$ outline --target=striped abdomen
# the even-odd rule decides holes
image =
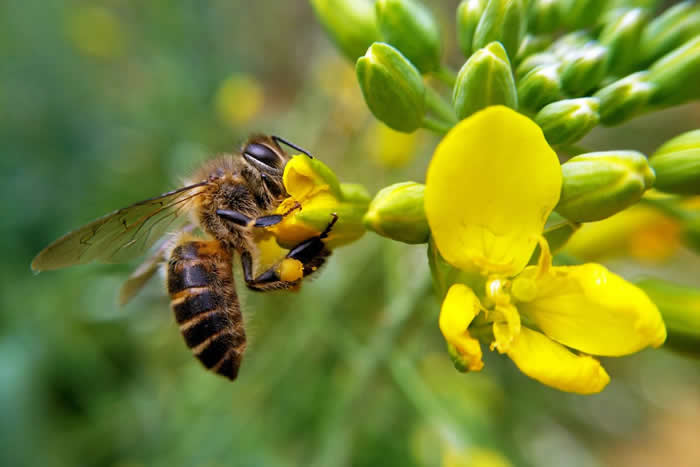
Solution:
[[[187,241],[174,248],[169,261],[167,283],[175,318],[187,344],[196,356],[207,368],[232,380],[236,378],[246,345],[246,340],[242,317],[233,281],[231,253],[220,245],[218,241]]]

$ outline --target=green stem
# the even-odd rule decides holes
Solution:
[[[433,72],[433,76],[446,85],[451,88],[453,88],[456,82],[457,77],[457,73],[445,66],[443,64],[439,69]]]
[[[324,436],[315,459],[308,465],[321,466],[333,464],[343,446],[347,449],[348,445],[345,439],[350,428],[348,422],[350,418],[349,413],[355,403],[366,391],[376,370],[388,356],[403,326],[426,294],[430,293],[432,284],[429,272],[421,269],[413,278],[413,287],[408,287],[391,301],[383,314],[383,319],[366,345],[354,345],[354,340],[348,332],[340,332],[331,337],[346,350],[346,354],[352,358],[347,362],[351,365],[352,385],[346,387],[335,402],[320,432]]]
[[[445,101],[445,99],[430,86],[426,86],[425,97],[425,102],[428,109],[438,118],[453,125],[457,123],[457,119],[451,104]]]
[[[449,123],[444,122],[431,117],[425,116],[422,123],[423,128],[427,129],[439,134],[444,135],[451,129],[453,125]]]
[[[672,201],[644,196],[640,201],[641,202],[651,206],[676,219],[682,221],[689,221],[693,216],[683,209],[674,204]]]

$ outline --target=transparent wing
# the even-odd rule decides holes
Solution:
[[[167,254],[175,237],[166,236],[157,242],[154,247],[153,254],[149,257],[136,269],[132,273],[120,289],[119,304],[123,306],[130,302],[132,298],[138,294],[148,282],[158,271],[160,267],[167,259]],[[172,234],[184,233],[193,231],[195,227],[193,224],[186,224],[183,228]]]
[[[207,190],[207,181],[181,188],[113,212],[61,237],[38,254],[32,262],[32,270],[37,271],[49,270],[96,261],[110,263],[125,262],[143,254],[164,234],[169,230],[176,230],[189,220],[186,214],[193,200]]]

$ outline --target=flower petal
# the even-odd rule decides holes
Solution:
[[[459,365],[470,371],[477,371],[483,368],[481,345],[475,338],[471,337],[467,329],[469,325],[480,310],[480,302],[472,290],[463,284],[454,284],[450,288],[443,302],[439,320],[439,327],[450,349],[455,351],[454,357]]]
[[[531,301],[517,304],[519,311],[533,322],[550,338],[567,346],[593,355],[618,356],[633,353],[649,345],[659,347],[666,340],[666,329],[657,307],[642,290],[596,263],[589,263],[578,266],[554,267],[542,277],[536,278],[536,297]],[[521,276],[535,275],[535,269],[528,267]]]
[[[439,251],[449,263],[460,269],[485,271],[507,275],[517,274],[526,266],[548,216],[558,201],[562,182],[561,169],[556,155],[546,142],[540,128],[528,118],[506,107],[494,106],[479,112],[464,120],[451,130],[438,146],[428,169],[425,194],[426,216]]]
[[[597,360],[589,356],[577,356],[563,346],[551,340],[543,334],[523,326],[519,335],[512,343],[508,351],[508,355],[523,373],[544,384],[563,391],[581,394],[593,394],[602,391],[611,379]]]

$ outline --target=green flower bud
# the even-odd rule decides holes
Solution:
[[[543,52],[539,53],[536,53],[525,58],[516,69],[516,76],[519,80],[536,68],[553,65],[560,65],[561,63],[560,58],[549,52]]]
[[[559,69],[560,65],[546,65],[535,68],[524,76],[519,82],[517,86],[517,90],[520,107],[534,112],[538,111],[546,105],[562,98],[561,80]]]
[[[330,38],[345,56],[353,62],[363,55],[369,46],[374,42],[380,40],[379,32],[376,23],[374,8],[371,2],[364,0],[311,0],[311,4],[319,21]]]
[[[384,237],[410,244],[427,243],[430,233],[424,210],[424,195],[425,185],[413,182],[403,182],[386,187],[379,191],[371,202],[363,220],[365,227]]]
[[[551,145],[560,144],[570,144],[579,140],[597,125],[599,121],[599,101],[595,98],[579,98],[553,102],[540,110],[535,117],[535,122],[541,127],[546,139]]]
[[[688,195],[700,195],[700,130],[694,130],[673,138],[661,146],[650,158],[650,164],[656,173],[657,178],[655,188],[665,192]]]
[[[608,151],[582,154],[574,157],[562,165],[563,184],[559,202],[555,209],[560,214],[573,222],[589,222],[604,219],[622,210],[639,201],[644,192],[653,185],[655,176],[644,155],[635,151]]]
[[[603,125],[616,125],[637,115],[647,110],[649,101],[656,88],[648,79],[648,72],[638,72],[616,81],[608,85],[596,92],[593,96],[599,99],[600,103],[600,120]]]
[[[514,61],[516,63],[520,63],[524,60],[544,50],[552,44],[552,36],[548,34],[543,34],[541,35],[526,35],[522,40]]]
[[[576,52],[593,40],[590,35],[585,31],[575,31],[558,38],[550,47],[547,51],[553,54],[559,59],[563,59],[573,52]]]
[[[598,39],[601,44],[608,47],[609,51],[609,72],[614,75],[619,76],[624,74],[630,70],[638,60],[639,54],[639,43],[642,31],[648,20],[648,14],[646,10],[641,8],[637,8],[629,10],[606,25],[601,32]]]
[[[459,119],[463,119],[475,112],[491,105],[504,105],[516,109],[518,104],[517,93],[512,72],[506,51],[499,42],[493,42],[486,47],[478,50],[469,58],[458,73],[457,80],[453,90],[453,105]]]
[[[561,19],[562,15],[561,6],[561,2],[554,0],[531,0],[529,7],[527,25],[529,31],[535,34],[540,34],[553,32],[561,26]]]
[[[573,30],[585,28],[593,26],[596,22],[601,14],[607,2],[606,0],[562,0],[563,22],[568,28]]]
[[[693,39],[659,59],[649,69],[649,81],[659,87],[651,97],[650,103],[657,106],[667,106],[676,105],[692,99],[700,98],[700,50],[700,34]]]
[[[440,34],[437,23],[429,10],[423,5],[412,0],[378,0],[375,5],[377,21],[383,40],[397,49],[423,73],[434,71],[439,68],[441,55],[441,47]]]
[[[679,285],[656,279],[648,279],[635,284],[642,289],[657,306],[662,315],[668,335],[663,347],[700,358],[700,290],[691,287]]]
[[[570,53],[565,60],[562,69],[562,85],[564,90],[571,96],[580,96],[587,95],[589,91],[596,88],[606,75],[608,66],[608,49],[594,41],[591,41],[577,51]]]
[[[693,1],[685,1],[669,8],[662,14],[649,23],[642,33],[640,46],[643,65],[649,63],[682,44],[700,32],[700,5]]]
[[[472,47],[474,51],[485,46],[493,41],[497,41],[501,42],[506,50],[509,57],[514,57],[516,54],[525,31],[526,12],[523,4],[523,0],[488,0],[488,2],[475,31]]]
[[[357,61],[356,68],[357,78],[367,105],[376,117],[390,127],[396,130],[409,133],[420,127],[425,112],[424,101],[425,89],[422,78],[418,70],[397,50],[388,44],[380,43],[375,43],[368,49],[366,54]]]
[[[486,6],[487,0],[462,0],[457,9],[457,36],[459,47],[466,58],[472,55],[474,34],[483,12]]]

